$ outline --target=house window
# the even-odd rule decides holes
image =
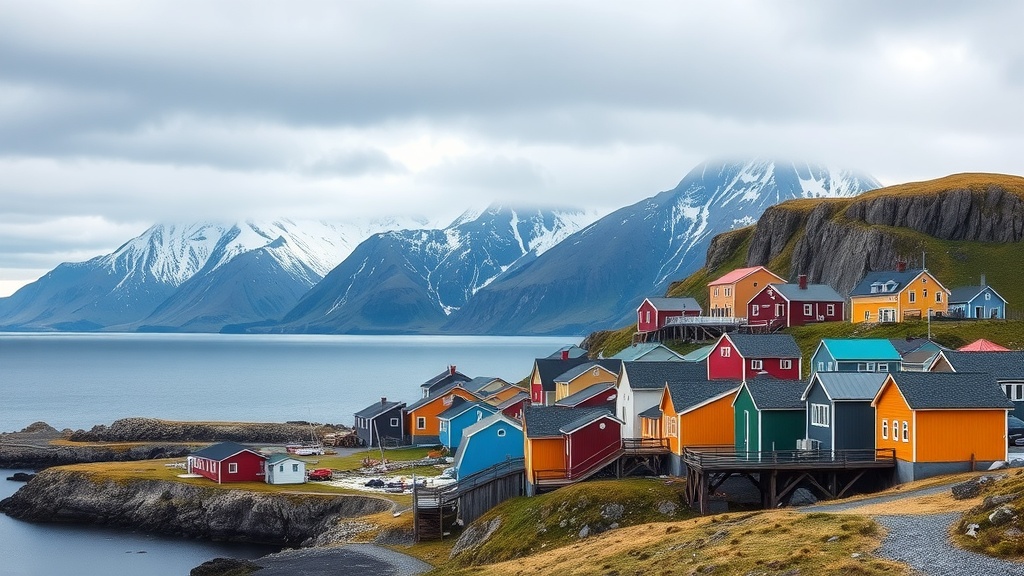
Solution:
[[[506,430],[504,429],[498,429],[496,433],[498,437],[504,437],[506,434]]]
[[[909,302],[912,303],[916,302],[916,295],[914,291],[910,291],[908,296],[909,298]]]
[[[426,425],[426,418],[424,417],[417,417],[416,421],[417,425],[417,429],[421,429],[419,430],[425,429]]]
[[[810,304],[804,304],[803,308],[804,314],[804,316],[811,316],[813,313],[813,306]]]
[[[825,369],[825,363],[821,361],[819,361],[818,364],[818,371],[824,371]]]
[[[720,349],[720,353],[721,357],[727,357],[725,358],[731,357],[731,348],[729,347],[724,347]]]
[[[716,287],[714,289],[714,296],[717,297],[719,296],[719,289],[720,288]]]
[[[447,430],[447,421],[443,420],[442,419],[439,423],[439,430],[443,431]]]
[[[390,426],[393,427],[398,427],[399,425],[399,418],[395,417],[390,419]]]
[[[758,286],[758,282],[753,282],[753,287],[757,288],[756,287]]]
[[[238,471],[238,464],[236,463],[229,463],[228,469],[228,473],[231,474],[236,474]]]
[[[815,426],[825,427],[829,427],[829,406],[825,404],[811,404],[811,424]]]
[[[292,472],[299,472],[299,464],[292,464]]]
[[[284,472],[284,466],[282,463],[279,467],[279,472]]]
[[[731,287],[726,287],[724,291],[724,295],[725,297],[729,297],[732,295],[732,291]]]
[[[751,315],[754,316],[758,316],[759,314],[759,306],[755,305],[751,307]]]
[[[1010,383],[1008,384],[1004,384],[1004,388],[1007,398],[1012,401],[1024,401],[1024,383]]]
[[[928,293],[927,289],[922,289],[922,297],[923,299],[927,299]]]
[[[877,365],[873,362],[867,362],[865,363],[858,363],[858,372],[874,372]]]
[[[648,309],[645,313],[646,320],[645,321],[646,323],[650,323],[650,312]]]
[[[780,362],[780,369],[784,370],[788,370],[792,368],[792,360],[790,359],[781,359]]]
[[[754,359],[756,360],[751,360],[751,369],[754,370],[761,370],[763,367],[763,361],[759,359]]]
[[[876,367],[876,372],[888,372],[889,370],[889,364],[887,363],[878,363]]]
[[[785,315],[785,308],[784,304],[778,303],[776,305],[775,317],[781,317]]]
[[[991,295],[990,293],[986,293],[985,296],[985,300],[989,300],[991,299]]]
[[[897,420],[892,420],[891,424],[892,434],[892,438],[894,441],[898,441],[898,436],[899,424]]]
[[[870,310],[865,310],[864,315],[864,320],[866,321],[870,321]]]
[[[834,316],[835,312],[835,305],[833,304],[828,304],[826,308],[827,310],[827,314],[830,316]]]
[[[829,361],[827,364],[827,371],[833,371],[833,362]]]
[[[888,421],[886,420],[882,420],[882,422],[881,435],[883,439],[888,439]]]
[[[666,435],[671,436],[675,436],[677,433],[677,424],[676,417],[671,417],[667,419],[666,431]]]
[[[935,294],[935,300],[937,303],[941,303],[942,301],[942,295],[941,291],[937,291]]]
[[[902,441],[904,442],[908,442],[908,422],[903,420],[902,425]]]

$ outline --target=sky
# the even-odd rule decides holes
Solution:
[[[969,171],[1024,174],[1024,47],[1020,39],[1024,2],[759,1],[416,1],[96,1],[0,0],[0,296],[6,296],[64,261],[82,261],[109,252],[155,223],[278,217],[343,221],[390,216],[424,217],[443,224],[466,209],[497,201],[583,207],[604,213],[674,187],[691,168],[709,158],[762,156],[810,161],[864,171],[887,185]]]

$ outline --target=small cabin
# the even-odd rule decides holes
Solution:
[[[769,284],[774,283],[785,283],[784,279],[762,266],[758,266],[733,270],[708,284],[709,296],[709,310],[708,315],[715,317],[740,317],[747,312],[747,304],[751,298]]]
[[[300,484],[306,482],[306,465],[304,461],[295,458],[288,454],[273,454],[265,461],[265,483],[278,485],[283,484]]]
[[[875,449],[875,411],[871,403],[886,378],[887,373],[869,372],[814,372],[801,396],[806,405],[805,439],[810,439],[808,448],[824,450]]]
[[[569,350],[564,350],[564,357],[552,358],[541,358],[535,359],[529,380],[530,401],[534,405],[553,405],[556,391],[555,378],[580,365],[590,363],[590,359],[585,356],[574,357],[570,355]]]
[[[571,409],[552,406],[528,406],[524,412],[523,426],[526,439],[525,458],[527,493],[532,494],[539,490],[567,485],[587,479],[618,459],[621,449],[621,422],[607,410],[598,408]]]
[[[772,330],[782,327],[802,326],[813,323],[844,321],[845,299],[829,286],[824,284],[808,284],[806,275],[801,275],[797,284],[770,284],[757,293],[747,304],[747,321],[752,326],[765,326]]]
[[[985,283],[985,275],[981,275],[981,285],[973,286],[964,286],[953,288],[949,299],[948,314],[954,317],[972,319],[1005,319],[1007,301],[993,288]]]
[[[669,473],[681,477],[684,472],[682,457],[684,449],[689,446],[706,446],[711,445],[732,446],[735,441],[732,400],[742,382],[726,380],[700,382],[686,381],[669,382],[664,385],[660,407],[662,418],[660,429],[670,448]]]
[[[383,396],[380,402],[376,402],[356,413],[354,427],[361,444],[368,447],[376,447],[382,445],[399,445],[403,443],[406,433],[404,413],[407,404],[403,402],[390,402]]]
[[[664,328],[668,319],[675,317],[696,317],[701,315],[702,310],[695,298],[685,297],[677,298],[645,298],[637,310],[637,332],[652,332]]]
[[[621,369],[621,362],[610,358],[586,363],[575,367],[554,378],[555,388],[555,394],[554,399],[556,403],[560,400],[576,393],[595,384],[612,384],[618,379],[618,373]]]
[[[798,440],[805,436],[805,403],[800,399],[804,388],[801,382],[761,376],[742,383],[732,401],[735,430],[735,447],[738,452],[755,452],[796,449]]]
[[[901,370],[902,357],[890,340],[878,338],[852,338],[848,339],[822,339],[811,358],[811,372],[896,372]]]
[[[187,467],[188,473],[201,475],[220,484],[230,482],[264,482],[266,457],[255,450],[234,442],[221,442],[196,451],[187,457]]]
[[[499,464],[523,458],[525,441],[521,423],[500,413],[486,417],[464,429],[454,459],[457,479],[461,480]]]
[[[462,431],[469,426],[499,411],[495,406],[481,401],[457,403],[437,416],[439,423],[439,440],[441,445],[453,451],[457,448],[462,437]]]
[[[516,420],[521,420],[525,406],[530,405],[530,397],[528,393],[524,392],[520,392],[515,395],[495,405],[497,409],[503,414]]]
[[[712,380],[722,379],[747,380],[763,373],[781,380],[801,380],[802,354],[793,336],[788,334],[749,334],[725,333],[719,338],[707,360],[707,379]]]

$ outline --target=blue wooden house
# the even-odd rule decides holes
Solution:
[[[809,448],[824,450],[875,449],[875,409],[871,406],[871,402],[886,379],[887,373],[849,372],[817,372],[812,374],[808,384],[801,397],[806,404],[805,438],[812,440]]]
[[[456,478],[460,480],[500,463],[523,458],[525,441],[522,427],[520,423],[500,413],[486,417],[462,430],[462,437],[454,458],[454,467],[456,471]]]
[[[498,408],[486,402],[479,401],[475,402],[464,402],[453,406],[440,413],[437,417],[439,424],[439,442],[450,450],[455,450],[458,446],[461,439],[463,430],[473,424],[485,418],[498,412]]]
[[[805,403],[800,399],[804,388],[800,382],[763,376],[743,382],[733,400],[736,450],[740,452],[755,452],[779,450],[794,450],[798,440],[804,437]]]
[[[1005,314],[1007,301],[985,282],[985,275],[982,275],[980,285],[974,286],[963,286],[952,289],[948,306],[948,314],[956,317],[974,319],[1005,319]]]
[[[901,370],[901,355],[888,339],[823,339],[811,358],[811,372],[896,372]]]

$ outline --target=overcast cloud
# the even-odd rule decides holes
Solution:
[[[449,220],[467,208],[500,199],[576,205],[607,212],[672,187],[697,163],[711,157],[756,155],[802,159],[860,169],[890,184],[966,171],[1024,173],[1024,43],[1019,41],[1024,4],[1009,2],[905,2],[733,1],[620,3],[538,2],[260,2],[256,1],[92,2],[0,0],[0,297],[65,261],[78,261],[111,251],[155,222],[254,217],[345,219],[401,214]]]

